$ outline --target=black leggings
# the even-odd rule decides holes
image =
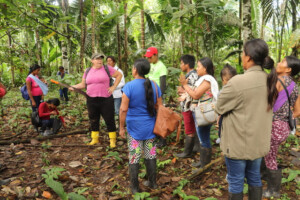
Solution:
[[[108,132],[115,132],[116,128],[114,116],[114,102],[112,94],[111,96],[106,98],[104,97],[88,97],[87,100],[87,105],[91,131],[99,131],[100,117],[101,116],[102,116],[106,124]]]

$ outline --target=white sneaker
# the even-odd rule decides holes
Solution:
[[[44,136],[48,136],[53,134],[53,132],[52,131],[47,129],[48,130],[46,130],[41,134]]]

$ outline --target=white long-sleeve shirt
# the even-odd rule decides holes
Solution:
[[[113,93],[113,98],[121,98],[122,96],[122,92],[121,90],[125,84],[125,80],[123,72],[116,64],[114,67],[114,69],[118,71],[122,74],[122,78],[120,82],[116,88]],[[115,81],[115,78],[112,79]]]

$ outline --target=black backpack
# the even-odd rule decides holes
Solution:
[[[62,123],[61,119],[56,116],[55,115],[52,128],[53,132],[53,134],[57,134],[57,133],[60,129],[62,127]]]
[[[32,125],[37,126],[37,127],[41,126],[41,119],[40,119],[38,111],[33,111],[31,115],[31,119]]]
[[[110,85],[109,83],[110,87],[114,84],[114,81],[110,74],[109,70],[107,65],[104,65],[104,68],[106,72],[109,77],[110,81]],[[87,68],[85,73],[86,75],[85,76],[85,80],[87,76],[89,71],[90,71],[91,67],[90,67],[88,68]]]
[[[41,119],[40,119],[38,111],[33,111],[31,115],[31,122],[35,129],[38,131],[38,128],[41,127],[42,123],[41,124]]]

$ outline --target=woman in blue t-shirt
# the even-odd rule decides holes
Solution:
[[[158,91],[158,99],[156,99],[156,94],[155,83],[144,76],[150,72],[150,64],[145,58],[136,60],[132,69],[132,73],[134,80],[129,82],[124,86],[123,91],[122,100],[119,117],[120,119],[120,136],[125,138],[125,120],[126,118],[129,155],[129,172],[131,188],[133,194],[139,191],[138,175],[139,169],[139,161],[141,156],[141,152],[144,151],[145,162],[148,180],[144,182],[144,185],[154,189],[157,188],[156,179],[156,146],[154,142],[156,136],[154,135],[153,131],[156,119],[155,104],[162,104],[161,91],[157,85]]]

